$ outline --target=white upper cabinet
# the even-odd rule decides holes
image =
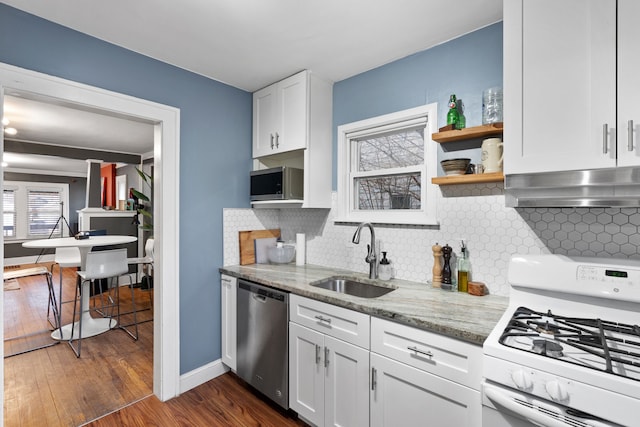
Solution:
[[[638,52],[638,41],[640,41],[640,27],[638,23],[640,16],[640,2],[636,0],[618,0],[618,123],[617,127],[618,133],[618,144],[619,148],[618,161],[618,166],[635,166],[640,164],[640,151],[638,135],[640,131],[640,56]]]
[[[322,79],[308,71],[303,71],[258,91],[253,94],[253,169],[257,170],[284,166],[302,169],[304,179],[303,188],[304,196],[302,200],[262,201],[252,202],[252,207],[273,207],[331,208],[332,168],[332,83]]]
[[[253,94],[253,157],[257,158],[307,148],[316,129],[312,128],[312,118],[328,124],[330,133],[331,98],[332,92],[331,84],[327,82],[317,83],[319,79],[307,71],[303,71],[260,90]]]
[[[616,117],[616,103],[629,96],[637,100],[638,84],[635,88],[627,82],[632,72],[620,70],[621,79],[617,83],[616,60],[621,56],[633,56],[618,49],[630,50],[632,40],[638,40],[638,30],[631,16],[638,17],[638,6],[631,0],[619,0],[621,25],[617,27],[616,1],[590,0],[512,0],[504,2],[504,60],[505,128],[504,132],[505,174],[511,174],[601,168],[640,163],[636,154],[631,162],[626,160],[626,121],[633,118],[625,118],[625,127],[621,129]],[[639,60],[636,56],[622,60],[626,67]],[[624,8],[635,9],[625,15]],[[620,47],[615,43],[618,36]]]

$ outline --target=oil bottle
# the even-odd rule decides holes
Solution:
[[[470,278],[470,274],[471,266],[470,261],[468,258],[467,249],[465,245],[464,241],[462,241],[461,254],[458,260],[457,276],[458,278],[458,292],[468,292],[468,282]]]

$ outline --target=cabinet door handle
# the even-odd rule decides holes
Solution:
[[[628,151],[632,151],[634,150],[633,137],[634,129],[634,125],[633,120],[628,120]]]
[[[321,360],[321,356],[320,353],[321,347],[318,345],[316,345],[316,365],[319,365]]]
[[[272,134],[270,134],[270,146],[272,150],[274,147],[274,135]]]
[[[377,384],[377,371],[373,366],[371,369],[371,390],[374,391],[375,391]]]
[[[329,324],[331,324],[331,318],[326,318],[320,315],[316,315],[315,318],[319,320],[321,322],[325,322]]]
[[[603,124],[603,154],[605,154],[605,156],[608,152],[608,124],[604,123],[606,124]]]
[[[411,347],[412,346],[408,346],[407,349],[417,354],[421,354],[426,356],[430,358],[433,357],[433,353],[432,353],[429,351],[423,351],[419,349],[415,346]]]
[[[327,368],[329,364],[329,351],[328,347],[325,347],[324,352],[324,367]]]
[[[279,135],[277,131],[275,134],[275,145],[277,149],[279,146]]]

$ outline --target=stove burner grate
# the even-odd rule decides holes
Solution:
[[[553,314],[550,310],[545,313],[532,310],[525,307],[519,307],[514,313],[499,341],[503,345],[557,359],[618,375],[640,381],[640,379],[618,373],[614,368],[613,364],[640,367],[640,325],[630,325],[597,319],[566,317]],[[571,359],[564,359],[563,346],[574,348],[602,359],[604,363],[604,368],[597,367],[581,363]],[[528,349],[512,344],[509,339],[515,337],[529,337],[532,341],[532,346]]]

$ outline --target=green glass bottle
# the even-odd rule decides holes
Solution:
[[[453,125],[455,129],[459,120],[459,114],[457,108],[456,94],[451,94],[449,101],[449,110],[447,114],[447,125]]]
[[[456,103],[457,107],[458,116],[458,120],[456,123],[455,128],[461,130],[459,129],[464,129],[466,126],[466,118],[464,115],[464,107],[463,103],[461,99],[457,99]]]

